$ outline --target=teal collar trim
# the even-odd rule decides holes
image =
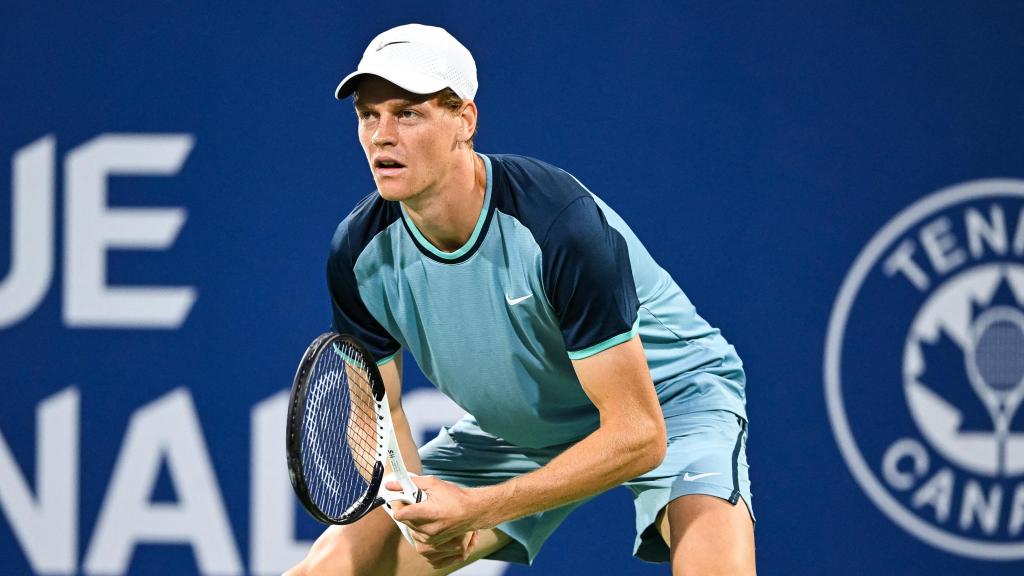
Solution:
[[[443,261],[457,260],[465,255],[476,246],[487,219],[491,203],[493,178],[490,159],[485,155],[476,153],[484,162],[486,173],[486,190],[480,214],[470,237],[464,245],[452,252],[443,252],[428,241],[418,229],[406,211],[405,207],[400,203],[402,215],[408,229],[420,247],[439,259]]]

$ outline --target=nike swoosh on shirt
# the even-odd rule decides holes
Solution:
[[[694,481],[711,476],[719,475],[721,474],[717,472],[694,474],[696,475],[690,475],[688,472],[684,474],[683,481]]]
[[[511,298],[508,294],[505,295],[506,301],[510,306],[514,306],[523,302],[527,300],[533,296],[533,293],[523,296],[515,298]]]

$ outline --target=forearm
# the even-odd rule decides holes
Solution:
[[[392,422],[402,457],[408,471],[415,474],[422,474],[422,467],[415,440],[412,436],[408,421],[401,407],[391,412]],[[390,467],[388,467],[388,472],[390,472]]]
[[[397,439],[401,455],[408,471],[419,475],[422,470],[416,443],[411,433],[407,418],[401,405],[403,354],[400,352],[395,355],[391,361],[379,366],[380,373],[385,386],[393,429]],[[385,470],[387,474],[391,472],[390,465],[385,463]]]
[[[664,419],[654,388],[639,339],[633,339],[586,358],[574,360],[573,365],[583,389],[600,414],[600,425],[596,430],[537,470],[494,486],[467,488],[429,477],[419,480],[418,485],[430,495],[425,502],[407,506],[396,512],[395,518],[413,528],[427,544],[438,544],[474,530],[493,528],[502,522],[550,509],[591,496],[655,468],[663,460],[667,444]]]
[[[667,444],[664,421],[639,338],[634,339],[583,360],[574,360],[573,364],[585,392],[602,415],[598,429],[539,469],[496,486],[479,489],[481,498],[486,504],[481,513],[490,526],[512,519],[552,508],[591,496],[642,474],[658,466],[664,457]]]
[[[626,422],[614,425],[607,423],[536,471],[518,477],[498,485],[474,489],[482,503],[483,513],[488,528],[512,519],[550,509],[592,496],[644,473],[659,465],[664,456],[665,438],[663,421],[659,420],[643,425]]]

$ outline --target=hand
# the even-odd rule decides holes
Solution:
[[[477,541],[477,529],[489,528],[479,512],[481,508],[473,490],[461,487],[430,476],[417,476],[411,480],[428,495],[424,502],[413,504],[393,502],[394,519],[408,526],[416,543],[416,550],[437,569],[467,559]],[[388,482],[385,487],[390,490],[400,490],[401,486],[396,482]]]
[[[427,544],[419,540],[420,533],[413,531],[416,552],[425,558],[434,569],[442,569],[467,560],[475,547],[478,539],[478,531],[474,530],[456,537],[444,543],[433,545]]]

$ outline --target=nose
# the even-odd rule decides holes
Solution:
[[[376,129],[371,137],[371,143],[377,147],[382,147],[388,145],[394,145],[397,141],[397,128],[395,119],[387,115],[382,115],[377,123]]]

